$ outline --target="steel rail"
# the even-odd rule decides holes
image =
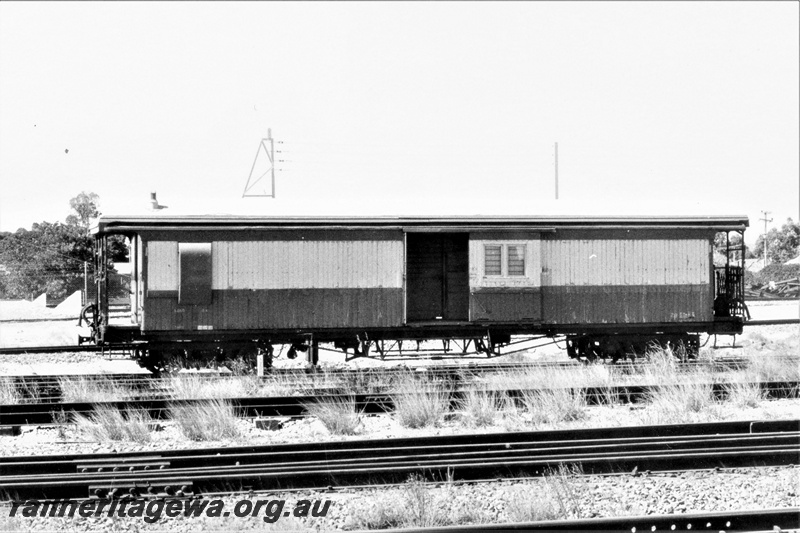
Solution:
[[[145,410],[153,419],[167,419],[175,408],[207,402],[211,399],[188,399],[148,398],[101,402],[53,402],[0,405],[0,426],[63,424],[59,419],[63,413],[67,415],[79,414],[86,416],[104,408],[126,411]],[[269,397],[235,397],[222,399],[231,404],[241,417],[256,419],[266,417],[306,417],[308,406],[316,403],[330,401],[353,401],[355,410],[367,414],[378,414],[393,411],[395,394],[390,392],[362,394],[338,393],[319,394],[326,391],[321,389],[313,394]],[[661,385],[621,385],[610,387],[589,387],[572,390],[581,391],[590,405],[603,405],[610,396],[624,403],[638,403],[657,391]],[[734,385],[758,386],[767,399],[794,397],[800,389],[800,382],[757,382]],[[551,390],[560,390],[543,387],[534,389],[501,389],[487,388],[477,390],[487,394],[502,394],[513,399],[522,399],[529,394]],[[461,389],[449,391],[451,410],[457,410],[471,391]],[[724,398],[729,393],[730,383],[708,383],[715,398]]]
[[[644,471],[797,464],[800,454],[800,420],[774,422],[738,422],[615,428],[588,430],[488,434],[284,445],[73,456],[13,457],[0,460],[0,486],[14,498],[71,497],[92,494],[98,497],[126,493],[132,498],[142,494],[198,494],[221,489],[259,490],[395,483],[414,475],[435,480],[449,479],[462,480],[544,475],[563,464],[579,464],[585,473],[617,473],[637,469]]]
[[[466,525],[420,528],[389,529],[381,530],[385,533],[448,533],[458,531],[614,531],[631,533],[659,531],[766,531],[800,529],[800,507],[739,511],[705,512],[693,512],[681,514],[610,517],[586,519],[551,520],[546,521]]]
[[[748,320],[743,323],[744,326],[754,326],[775,325],[779,325],[796,324],[800,323],[800,319],[783,319],[761,320]]]
[[[0,348],[0,355],[27,354],[47,354],[77,352],[94,352],[127,351],[145,346],[140,343],[127,343],[125,344],[118,344],[111,347],[86,344],[82,345],[62,345],[40,346],[6,347]]]
[[[412,374],[429,376],[438,379],[463,380],[464,378],[501,373],[557,368],[561,369],[586,368],[586,364],[571,360],[565,361],[551,361],[477,364],[447,364],[424,366],[400,366],[384,368],[379,367],[362,369],[340,368],[275,368],[259,379],[266,382],[275,378],[296,379],[303,384],[329,378],[344,380],[348,382],[367,379],[391,377],[400,374]],[[217,380],[234,379],[239,377],[226,370],[197,373],[183,373],[168,377],[157,377],[148,372],[130,373],[77,374],[49,375],[36,374],[28,375],[10,375],[0,376],[0,382],[14,382],[28,386],[40,384],[49,385],[56,385],[63,380],[67,381],[84,379],[111,380],[118,382],[133,382],[148,381],[157,385],[184,378]],[[695,360],[675,363],[678,369],[709,368],[713,370],[737,369],[751,362],[750,358],[734,356]],[[617,372],[626,373],[652,366],[646,361],[633,363],[623,362],[607,367]],[[789,355],[779,357],[783,361],[800,363],[800,357]]]
[[[440,364],[417,366],[411,365],[365,368],[328,368],[324,367],[310,368],[273,368],[261,379],[268,379],[273,376],[332,377],[367,377],[376,375],[406,373],[429,374],[458,377],[462,375],[493,373],[545,368],[584,368],[592,365],[578,361],[570,360],[515,362],[499,362],[488,360],[485,364],[471,362],[467,364]],[[53,375],[37,374],[0,376],[0,380],[57,381],[61,379],[98,378],[121,379],[124,375],[134,379],[151,379],[155,380],[178,379],[184,376],[204,378],[215,378],[236,377],[227,370],[208,371],[197,373],[181,373],[168,378],[158,378],[149,372],[144,371],[137,373],[69,374]],[[739,356],[717,357],[713,359],[699,359],[675,363],[680,368],[690,368],[707,366],[725,368],[749,363],[751,359]],[[624,371],[629,369],[646,368],[650,363],[645,359],[635,362],[619,362],[607,367]],[[779,356],[788,360],[800,361],[800,357],[791,355]]]

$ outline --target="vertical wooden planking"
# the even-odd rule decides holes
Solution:
[[[169,291],[178,290],[178,243],[175,241],[149,241],[147,244],[147,278],[148,282],[147,289],[154,291]]]
[[[225,250],[228,255],[226,273],[220,272],[215,279],[215,288],[222,289],[342,288],[402,287],[403,251],[402,242],[398,240],[319,241],[242,241],[218,244],[217,249]],[[222,258],[215,264],[222,264]]]
[[[541,245],[542,270],[544,274],[541,284],[550,286],[649,285],[653,286],[699,284],[708,283],[709,264],[707,254],[708,243],[702,239],[655,239],[649,240],[633,239],[561,240],[544,239]]]

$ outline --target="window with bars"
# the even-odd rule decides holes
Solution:
[[[485,275],[490,276],[498,276],[502,275],[502,263],[501,259],[502,255],[502,245],[485,245]]]
[[[484,276],[525,276],[525,258],[526,246],[521,244],[488,244],[484,246]]]
[[[525,276],[525,245],[509,245],[506,247],[507,253],[507,276]]]

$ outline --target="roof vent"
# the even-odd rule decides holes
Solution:
[[[151,203],[151,210],[159,210],[167,208],[167,206],[159,204],[156,196],[157,192],[151,192],[150,205]]]

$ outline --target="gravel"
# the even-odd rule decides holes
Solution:
[[[350,489],[322,492],[260,493],[248,498],[267,500],[286,499],[286,510],[292,510],[299,500],[332,500],[326,517],[281,517],[275,524],[264,524],[263,513],[255,517],[223,517],[163,518],[152,524],[144,523],[141,518],[40,518],[8,517],[7,508],[0,510],[0,530],[29,531],[166,531],[170,532],[276,530],[318,530],[357,529],[392,524],[396,526],[455,525],[510,522],[509,517],[525,515],[525,506],[535,506],[556,494],[555,518],[593,518],[632,515],[706,512],[795,507],[800,505],[799,466],[684,472],[643,475],[589,476],[557,476],[554,481],[531,480],[482,483],[425,485],[414,482],[398,487],[379,489]],[[224,497],[225,509],[232,509],[235,501],[247,497]]]
[[[346,436],[332,435],[319,420],[310,417],[286,421],[281,430],[260,430],[250,421],[242,420],[237,423],[241,434],[238,438],[209,441],[193,441],[185,438],[174,424],[168,421],[159,421],[160,431],[151,432],[151,442],[143,444],[127,441],[95,442],[73,425],[65,425],[60,432],[56,426],[23,426],[20,436],[0,436],[0,456],[76,454],[195,448],[313,442],[342,440],[377,439],[513,431],[631,426],[652,423],[653,417],[649,408],[613,407],[588,407],[584,418],[574,421],[533,425],[526,416],[517,414],[508,418],[498,417],[494,424],[478,428],[469,425],[458,417],[444,421],[439,425],[416,429],[402,427],[391,414],[362,416],[363,425],[358,435]],[[795,419],[800,411],[800,399],[763,402],[757,407],[744,408],[723,404],[717,405],[705,412],[693,413],[684,422],[720,421],[729,420]]]
[[[397,525],[509,521],[509,516],[521,516],[519,501],[538,502],[553,492],[553,486],[536,481],[474,484],[429,487],[414,483],[395,489],[345,490],[323,493],[261,494],[258,499],[286,498],[290,504],[300,499],[331,499],[333,503],[327,518],[283,518],[274,524],[265,524],[261,518],[222,518],[162,519],[154,524],[146,524],[141,519],[79,518],[69,519],[8,517],[6,511],[0,509],[0,531],[174,531],[332,529],[367,527],[388,518]],[[635,477],[631,475],[571,478],[557,486],[579,495],[576,506],[556,497],[562,515],[572,509],[574,516],[587,518],[636,514],[651,514],[733,510],[798,506],[799,467],[783,467],[712,472],[669,473]],[[486,428],[470,428],[457,419],[432,427],[413,430],[401,427],[391,416],[366,416],[361,434],[351,437],[333,437],[317,419],[291,420],[279,431],[258,430],[248,421],[239,421],[241,436],[236,439],[200,442],[186,440],[170,422],[162,423],[163,429],[152,433],[152,442],[143,445],[129,442],[91,442],[75,428],[25,427],[20,437],[0,436],[1,456],[78,454],[280,443],[313,442],[342,439],[406,437],[523,430],[534,429],[524,418],[500,419]],[[72,374],[97,372],[99,367],[108,372],[130,372],[137,366],[130,361],[108,361],[90,353],[1,356],[0,372],[7,374]],[[713,420],[796,419],[800,400],[778,400],[747,409],[724,405],[694,418]],[[542,425],[537,429],[560,429],[643,424],[648,418],[647,409],[624,407],[586,409],[586,417],[576,421]],[[761,350],[796,353],[797,326],[772,326],[748,329],[743,339],[745,346],[750,339],[759,340],[756,331],[770,339],[771,345],[757,347]],[[742,350],[722,350],[731,354],[742,355]],[[230,507],[237,498],[226,500]],[[7,328],[24,326],[8,323]]]

